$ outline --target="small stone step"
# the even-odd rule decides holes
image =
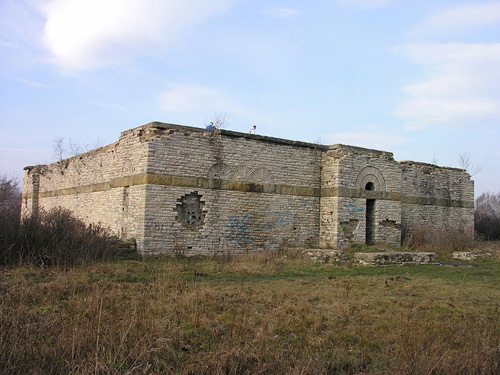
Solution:
[[[364,265],[393,265],[416,264],[436,264],[436,254],[432,252],[393,252],[389,253],[385,252],[379,252],[375,253],[354,253],[354,261],[359,264]]]
[[[326,249],[312,248],[310,249],[304,249],[302,253],[306,256],[310,257],[313,262],[320,263],[325,263],[341,261],[346,257],[343,251],[334,249]]]

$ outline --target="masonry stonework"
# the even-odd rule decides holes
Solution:
[[[326,146],[222,130],[215,131],[164,123],[154,122],[122,133],[118,142],[54,164],[26,167],[23,185],[23,209],[26,214],[58,206],[66,207],[86,221],[108,226],[120,238],[136,238],[139,251],[144,254],[159,254],[208,255],[276,250],[283,246],[318,247],[341,250],[354,244],[384,244],[400,246],[403,233],[411,232],[412,228],[431,226],[438,229],[461,228],[472,236],[473,226],[473,182],[464,170],[412,162],[395,162],[392,153],[341,145]]]

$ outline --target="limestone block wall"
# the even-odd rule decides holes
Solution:
[[[431,228],[435,230],[462,229],[471,236],[473,235],[474,201],[474,189],[473,182],[468,174],[464,170],[453,168],[435,166],[430,164],[411,162],[401,162],[403,176],[402,183],[402,191],[405,198],[402,205],[403,219],[403,224],[408,231],[417,228]]]
[[[351,189],[364,189],[364,182],[374,181],[381,184],[374,189],[378,191],[399,192],[401,188],[401,171],[398,165],[395,161],[392,153],[338,144],[329,147],[324,156],[325,172],[334,169],[338,170],[330,175],[323,174],[324,177],[322,182],[324,187],[343,187]],[[333,163],[333,166],[327,167],[326,164]]]
[[[322,147],[305,143],[222,130],[215,133],[204,129],[157,123],[152,123],[144,133],[154,134],[154,138],[149,142],[149,151],[150,157],[148,167],[148,173],[161,175],[166,174],[178,176],[210,178],[239,181],[252,181],[257,183],[299,186],[310,188],[319,188]]]
[[[404,195],[421,198],[434,198],[443,201],[458,201],[469,202],[474,200],[473,182],[467,172],[461,169],[448,167],[440,167],[435,165],[410,161],[404,161],[399,163],[402,168],[402,183],[401,190]],[[439,205],[444,202],[438,202]]]
[[[340,197],[338,200],[338,221],[336,224],[337,231],[336,236],[336,249],[344,249],[356,244],[367,244],[367,238],[366,234],[367,230],[367,199],[363,198],[350,198]],[[384,244],[399,247],[401,243],[401,204],[397,201],[378,199],[374,199],[372,237],[372,244]]]
[[[151,253],[161,252],[191,254],[218,254],[227,252],[240,253],[264,250],[275,250],[284,245],[317,246],[319,239],[319,214],[320,170],[322,149],[308,144],[231,132],[222,130],[215,132],[163,124],[154,124],[145,133],[154,134],[149,143],[149,160],[148,171],[152,176],[147,189],[145,247]],[[184,222],[183,206],[189,207],[188,200],[195,203],[185,211],[194,216],[194,223]]]
[[[331,247],[342,249],[354,244],[375,243],[384,243],[396,246],[400,246],[401,230],[401,205],[400,200],[401,178],[401,170],[398,164],[394,161],[392,153],[342,145],[329,146],[323,157],[321,215],[321,245],[325,247]],[[367,230],[370,234],[367,238]]]
[[[40,165],[32,167],[26,167],[23,185],[23,211],[25,215],[35,211],[40,208],[46,210],[60,206],[70,209],[77,216],[90,223],[100,223],[104,226],[109,228],[116,234],[126,238],[134,237],[142,238],[144,220],[145,186],[137,184],[147,170],[147,161],[148,155],[147,146],[138,136],[138,131],[133,129],[122,133],[119,141],[107,146],[67,159],[48,165]]]
[[[318,228],[319,224],[317,219],[318,199],[268,194],[254,194],[231,191],[174,187],[169,188],[151,184],[148,188],[148,196],[153,197],[146,206],[147,216],[144,244],[145,252],[150,254],[163,253],[189,255],[199,254],[208,255],[218,255],[226,253],[237,254],[259,251],[274,251],[285,245],[304,247],[312,244],[316,245],[318,240]],[[182,198],[193,194],[199,196],[203,218],[199,226],[188,227],[178,219],[179,214],[177,208]]]
[[[320,202],[320,231],[319,246],[325,249],[329,248],[336,249],[338,248],[338,233],[340,230],[337,225],[338,221],[338,214],[339,200],[343,198],[329,195],[322,195],[326,192],[322,189],[322,194]]]
[[[26,167],[23,185],[23,210],[25,214],[58,206],[66,207],[87,222],[101,223],[123,238],[136,238],[139,251],[145,254],[165,253],[190,255],[199,254],[244,253],[254,251],[273,251],[283,246],[316,247],[343,249],[354,244],[379,243],[400,246],[402,231],[427,225],[437,229],[462,228],[472,234],[473,220],[473,183],[466,171],[412,162],[395,162],[392,153],[342,145],[324,146],[222,130],[213,131],[197,128],[154,122],[122,133],[118,142],[78,156],[48,165]]]

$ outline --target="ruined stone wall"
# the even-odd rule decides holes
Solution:
[[[174,127],[157,124],[153,131],[156,138],[149,143],[150,160],[148,170],[155,178],[147,188],[145,246],[149,252],[183,253],[188,255],[200,254],[243,253],[264,250],[274,250],[289,243],[298,246],[317,246],[319,239],[319,204],[321,149],[301,143],[225,131],[212,132],[194,128]],[[189,212],[194,222],[187,222],[183,216]],[[183,207],[192,204],[183,214]]]
[[[23,214],[28,214],[40,208],[46,210],[60,206],[70,209],[77,216],[90,223],[100,223],[122,237],[141,237],[143,231],[145,195],[145,186],[137,183],[147,170],[147,144],[141,141],[136,130],[130,130],[122,133],[119,141],[112,144],[75,157],[59,161],[50,165],[41,165],[33,167],[26,167],[23,185]]]
[[[363,244],[367,242],[367,212],[371,213],[372,225],[369,226],[373,234],[372,243],[384,243],[396,246],[400,244],[401,211],[400,194],[401,169],[393,158],[392,153],[341,145],[330,146],[323,156],[321,221],[322,219],[321,240],[321,246],[343,249],[354,244]]]
[[[139,251],[145,254],[165,253],[190,255],[201,254],[242,253],[292,246],[343,249],[354,244],[377,243],[400,246],[402,230],[426,226],[444,230],[461,226],[472,235],[473,217],[473,184],[468,174],[461,170],[411,162],[395,162],[392,153],[341,145],[324,146],[222,130],[215,131],[155,122],[122,133],[118,142],[76,157],[48,165],[27,167],[23,184],[23,211],[27,214],[41,208],[66,207],[88,222],[99,222],[124,238],[136,238]]]
[[[465,171],[460,169],[434,166],[430,164],[411,162],[401,162],[402,172],[402,190],[403,198],[402,202],[403,222],[404,230],[422,229],[429,228],[435,230],[460,229],[471,236],[473,235],[474,211],[474,189],[473,182]]]
[[[324,247],[342,249],[355,244],[386,244],[399,247],[403,236],[417,229],[428,228],[435,230],[461,229],[472,238],[473,232],[473,183],[466,172],[459,169],[412,162],[396,162],[390,153],[341,145],[330,146],[323,156],[321,212],[320,214],[321,228],[320,245]]]

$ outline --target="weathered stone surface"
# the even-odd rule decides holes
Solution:
[[[459,260],[474,260],[480,258],[489,258],[493,257],[493,253],[483,253],[463,252],[453,252],[452,255],[453,258]]]
[[[436,254],[432,252],[382,252],[378,253],[354,253],[354,261],[362,265],[375,265],[379,266],[384,265],[393,265],[416,264],[432,264],[436,263],[435,258]]]
[[[203,254],[207,255],[277,250],[287,244],[305,248],[318,247],[342,250],[355,244],[378,243],[400,246],[402,230],[426,226],[443,230],[460,227],[472,237],[473,229],[473,183],[466,171],[412,162],[395,162],[392,153],[342,145],[326,146],[222,130],[215,132],[197,128],[154,122],[122,133],[118,142],[57,163],[26,168],[23,186],[23,210],[24,214],[63,205],[88,222],[101,222],[122,238],[136,238],[138,250],[144,254]]]
[[[305,249],[302,253],[316,263],[321,263],[321,264],[341,261],[345,259],[345,255],[343,251],[339,250],[329,249]]]

